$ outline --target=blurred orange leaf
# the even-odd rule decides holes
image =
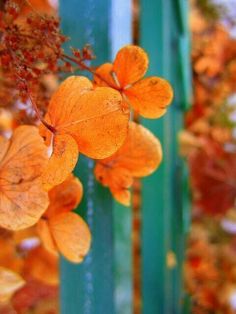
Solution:
[[[195,193],[194,204],[197,208],[201,209],[203,213],[207,213],[213,215],[220,215],[224,214],[235,205],[236,191],[236,161],[234,153],[226,152],[221,145],[219,145],[216,141],[207,139],[205,142],[203,149],[199,149],[193,154],[189,160],[190,173],[191,177],[191,184]]]
[[[4,303],[9,301],[13,294],[25,284],[24,280],[16,273],[8,269],[1,267],[0,268],[0,303]]]
[[[44,214],[45,217],[51,217],[55,215],[63,212],[67,212],[72,210],[75,209],[80,202],[82,198],[83,194],[83,187],[79,179],[74,176],[71,174],[64,182],[50,190],[49,193],[49,198],[50,202],[47,210]]]
[[[40,246],[39,246],[34,249],[30,251],[26,258],[24,266],[24,274],[44,283],[50,285],[56,285],[59,283],[58,260],[57,256],[54,256],[56,255],[50,253],[42,247]]]
[[[36,127],[30,126],[19,126],[14,132],[12,138],[9,140],[0,137],[0,148],[1,146],[0,158],[0,226],[7,229],[16,230],[26,228],[36,223],[48,206],[48,195],[42,188],[40,176],[41,175],[47,159],[46,154],[46,149]]]
[[[18,314],[32,313],[45,314],[45,313],[49,314],[55,314],[60,313],[56,306],[55,301],[57,298],[58,292],[58,288],[54,286],[47,285],[37,280],[28,280],[24,287],[15,293],[12,299],[12,303],[16,313]],[[40,309],[47,301],[51,301],[52,305],[53,305],[51,309],[48,309],[44,311]]]

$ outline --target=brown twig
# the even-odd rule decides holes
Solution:
[[[66,59],[76,64],[83,70],[85,70],[92,74],[101,80],[109,86],[110,86],[110,83],[106,81],[106,80],[90,67],[85,64],[84,62],[70,56],[65,54],[62,54],[62,59]],[[112,88],[120,91],[121,89],[117,86],[118,87],[112,86]]]
[[[50,131],[55,134],[56,133],[56,129],[45,121],[40,112],[31,94],[27,88],[27,93],[30,101],[35,112],[37,117],[46,128]]]

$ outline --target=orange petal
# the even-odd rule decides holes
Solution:
[[[46,209],[48,205],[48,195],[42,188],[40,177],[47,161],[46,148],[38,132],[38,129],[32,126],[19,126],[14,132],[9,144],[8,149],[5,153],[1,155],[2,159],[0,161],[0,226],[7,229],[14,230],[24,229],[35,224]]]
[[[79,104],[75,110],[71,113],[70,120],[68,120],[58,128],[60,132],[67,133],[74,137],[78,145],[80,152],[94,159],[101,159],[113,154],[123,143],[127,134],[129,114],[129,110],[126,109],[121,96],[120,93],[108,87],[100,87],[95,89],[95,91],[88,92],[81,96]]]
[[[117,77],[121,87],[124,87],[137,81],[141,79],[145,74],[147,70],[148,66],[148,57],[145,51],[141,48],[137,46],[132,45],[128,45],[119,50],[117,54],[114,62],[113,69]]]
[[[52,98],[49,105],[48,112],[45,118],[49,117],[51,124],[56,130],[58,134],[69,134],[75,139],[78,145],[79,151],[92,158],[104,158],[114,153],[122,144],[127,134],[128,121],[129,117],[129,111],[119,92],[107,87],[102,87],[92,90],[92,84],[88,79],[81,77],[72,77],[64,81]]]
[[[24,273],[33,278],[48,285],[57,285],[59,282],[58,258],[58,257],[53,254],[50,253],[43,248],[43,247],[40,246],[30,251],[26,258],[24,268]]]
[[[125,168],[121,168],[115,166],[110,168],[109,163],[97,162],[95,169],[95,176],[98,181],[105,186],[108,186],[110,189],[112,194],[116,200],[126,206],[130,205],[130,194],[129,189],[133,183],[133,179],[131,174],[130,171]]]
[[[49,221],[50,230],[56,243],[59,250],[69,261],[76,263],[81,263],[84,257],[88,252],[90,247],[91,241],[91,235],[89,229],[87,225],[81,217],[74,213],[70,212],[68,213],[63,213],[56,216],[52,217]]]
[[[147,176],[154,172],[159,166],[162,160],[162,148],[160,142],[148,129],[141,125],[137,124],[133,122],[130,122],[129,127],[129,131],[128,136],[125,142],[120,151],[120,156],[122,156],[119,162],[120,167],[126,167],[131,173],[135,177],[142,177]]]
[[[79,104],[79,100],[82,95],[88,91],[91,91],[94,87],[88,78],[80,76],[69,76],[66,80],[62,82],[57,90],[53,95],[50,101],[47,114],[45,118],[47,122],[55,127],[59,126],[66,121],[69,121],[71,113]]]
[[[0,303],[4,303],[9,301],[12,295],[25,284],[24,280],[16,273],[8,269],[1,267],[0,268]]]
[[[123,92],[128,98],[131,105],[138,113],[144,117],[149,118],[158,118],[165,114],[166,108],[171,102],[173,98],[173,91],[170,84],[165,80],[161,78],[155,77],[150,77],[142,80],[138,82]]]
[[[1,247],[0,254],[0,264],[2,267],[6,267],[18,273],[21,273],[24,262],[21,255],[17,253],[16,249],[16,245],[14,241],[14,239],[12,239],[11,235],[9,235],[10,232],[5,229],[2,229],[1,228],[0,247]],[[4,234],[3,231],[3,230],[4,230]]]
[[[96,178],[103,186],[108,187],[109,187],[112,181],[110,174],[111,169],[108,167],[107,166],[106,161],[103,165],[102,159],[101,161],[97,162],[95,167],[94,169],[94,173]]]
[[[50,190],[49,193],[49,197],[50,203],[48,208],[45,214],[44,213],[44,217],[51,217],[57,214],[70,211],[76,208],[80,202],[82,198],[83,194],[83,188],[82,184],[79,179],[75,177],[71,174],[64,182]]]
[[[113,65],[110,63],[107,63],[103,64],[95,70],[97,75],[94,75],[94,82],[95,86],[106,87],[106,86],[108,87],[117,88],[117,85],[112,75]]]
[[[57,247],[55,242],[50,231],[49,225],[47,220],[41,219],[40,219],[37,224],[37,232],[42,242],[42,243],[46,250],[50,252],[50,253],[57,254]]]
[[[128,190],[133,182],[133,177],[141,177],[149,175],[157,169],[162,159],[162,149],[159,141],[147,128],[130,121],[128,135],[123,145],[115,154],[110,157],[97,162],[95,169],[95,175],[98,181],[99,181],[105,186],[109,187],[114,197],[120,202],[125,205],[129,205],[130,201],[130,194]]]
[[[0,137],[0,149],[1,147],[0,154],[0,162],[3,159],[6,154],[10,144],[10,141],[3,137]]]
[[[42,175],[42,180],[44,188],[47,190],[51,189],[53,186],[58,185],[64,181],[69,175],[73,170],[77,162],[79,152],[78,151],[78,146],[76,142],[71,135],[64,134],[55,135],[53,145],[53,152],[44,171]]]
[[[131,200],[131,193],[128,189],[116,188],[111,188],[111,192],[114,198],[120,203],[125,206],[130,206]]]
[[[131,172],[125,168],[121,168],[118,166],[117,168],[115,167],[110,175],[112,179],[110,189],[112,194],[116,200],[125,206],[129,206],[130,204],[131,198],[131,194],[129,190],[133,183],[133,178]]]
[[[122,147],[112,156],[97,162],[94,172],[95,172],[96,179],[104,185],[109,187],[113,196],[114,196],[116,200],[126,206],[130,204],[130,194],[129,189],[133,182],[133,177],[143,177],[148,175],[157,169],[162,159],[162,151],[160,142],[149,130],[144,127],[133,122],[129,122],[129,128],[128,135]]]
[[[141,177],[149,175],[155,171],[160,164],[162,157],[162,150],[161,145],[158,139],[147,129],[143,126],[135,123],[130,121],[128,135],[124,144],[117,153],[112,156],[108,158],[103,160],[102,163],[107,164],[114,171],[118,171],[115,169],[125,169],[129,171],[132,176],[137,177]]]

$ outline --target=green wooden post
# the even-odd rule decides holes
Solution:
[[[122,313],[121,306],[125,306],[127,313],[131,313],[131,273],[130,238],[129,230],[130,226],[130,211],[114,206],[112,198],[108,190],[100,186],[94,179],[93,172],[94,162],[84,156],[80,156],[75,173],[81,180],[85,190],[83,201],[76,211],[87,220],[92,232],[93,241],[90,253],[81,265],[74,265],[61,258],[61,282],[60,297],[62,314],[89,314]],[[60,2],[60,14],[63,32],[71,38],[70,45],[80,48],[87,43],[91,44],[97,57],[96,62],[99,64],[111,60],[120,45],[129,43],[131,39],[131,2],[114,0],[93,0],[83,1],[71,0]],[[116,254],[120,255],[119,249],[127,254],[126,266],[121,264],[121,259],[116,259]],[[126,273],[126,278],[118,277],[121,272]],[[126,294],[124,299],[120,294],[120,290]],[[126,245],[124,245],[124,237],[126,237]],[[120,4],[118,12],[118,3]],[[122,222],[126,222],[125,226]]]
[[[187,47],[188,43],[187,32],[187,0],[180,1],[166,0],[141,0],[141,9],[140,44],[149,52],[150,64],[149,74],[162,76],[170,80],[175,92],[175,98],[171,107],[165,117],[157,121],[144,120],[143,123],[159,137],[163,145],[164,160],[159,170],[153,175],[143,181],[143,189],[142,194],[143,198],[142,211],[143,220],[142,237],[142,248],[143,260],[142,275],[143,287],[142,291],[143,297],[143,314],[178,314],[182,313],[182,299],[183,295],[182,284],[182,262],[183,258],[185,229],[184,216],[183,194],[184,167],[183,162],[178,155],[177,133],[182,128],[183,112],[189,102],[190,76],[189,57]],[[166,261],[167,255],[170,251],[175,253],[177,261],[177,268],[168,268]]]
[[[168,180],[169,176],[168,161],[169,151],[170,131],[168,127],[169,119],[169,114],[165,118],[157,121],[147,120],[142,123],[160,138],[163,144],[165,160],[157,172],[143,181],[142,198],[143,196],[142,209],[142,253],[143,257],[142,266],[142,286],[143,308],[143,313],[147,314],[158,313],[156,314],[168,313],[166,310],[166,296],[168,292],[168,274],[165,261],[170,238],[166,232],[169,228],[170,195],[168,190],[169,184]],[[152,1],[141,0],[140,21],[140,45],[148,52],[150,60],[149,74],[152,75],[166,76],[168,65],[167,32],[169,20],[162,0]]]

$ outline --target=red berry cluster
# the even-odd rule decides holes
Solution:
[[[20,8],[18,4],[12,0],[6,2],[3,11],[0,11],[0,106],[14,106],[17,99],[25,103],[29,97],[29,92],[37,102],[37,106],[43,115],[45,111],[52,92],[48,80],[56,80],[58,74],[82,69],[91,70],[85,64],[86,60],[90,60],[94,58],[91,48],[87,45],[81,50],[72,48],[72,57],[65,54],[62,46],[67,39],[60,31],[59,21],[56,17],[52,16],[43,15],[36,12],[31,12],[30,15],[22,17]],[[29,123],[26,110],[21,118],[26,118]]]

